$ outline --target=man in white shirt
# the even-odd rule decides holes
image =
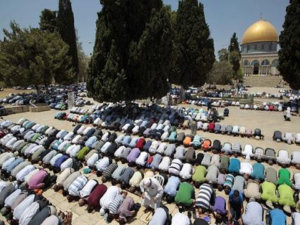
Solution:
[[[17,142],[17,138],[14,137],[12,138],[7,142],[5,146],[10,149],[12,149],[13,144],[16,142]]]
[[[75,147],[74,145],[72,149],[70,149],[69,154],[72,158],[73,157],[77,156],[78,152],[80,151],[81,147],[80,145],[75,145]]]
[[[27,225],[33,217],[37,212],[39,210],[40,206],[38,202],[39,201],[34,201],[36,202],[31,203],[23,212],[19,220],[19,225]]]
[[[189,163],[184,163],[182,168],[179,174],[181,178],[185,180],[190,179],[192,175],[193,169],[192,165]]]
[[[299,173],[295,173],[294,176],[295,185],[294,186],[295,189],[300,190],[300,173],[298,172]]]
[[[73,144],[77,144],[79,140],[81,137],[81,135],[77,134],[79,135],[77,135],[72,139],[71,143]]]
[[[35,198],[35,194],[32,194],[28,196],[14,209],[13,213],[13,217],[15,220],[19,220],[21,216],[25,210],[27,208],[34,202]]]
[[[11,207],[12,204],[16,198],[20,195],[21,191],[21,189],[17,189],[7,197],[4,202],[4,205],[6,208]]]
[[[99,158],[99,154],[97,153],[92,153],[94,154],[90,156],[87,161],[87,166],[90,166],[88,167],[93,168],[96,162]]]
[[[168,171],[168,169],[170,165],[171,161],[170,157],[166,156],[162,158],[162,160],[158,167],[158,169],[164,171]]]
[[[80,190],[79,194],[81,199],[86,199],[86,201],[88,197],[93,189],[98,183],[96,180],[92,179],[88,181],[83,188],[83,189]]]
[[[244,176],[245,180],[247,180],[252,173],[253,172],[253,168],[251,164],[248,162],[241,162],[240,167],[240,174]]]
[[[148,158],[148,153],[144,151],[142,151],[139,156],[136,160],[135,163],[138,165],[143,166],[145,165]]]
[[[188,216],[184,214],[179,212],[180,213],[176,213],[172,218],[172,222],[171,225],[188,225],[192,224],[190,222],[190,220]]]
[[[249,159],[250,161],[250,159],[253,155],[253,146],[249,144],[246,144],[242,153],[246,158],[247,159]]]
[[[7,183],[5,181],[1,180],[0,183],[0,193],[7,185]]]
[[[294,142],[294,138],[292,133],[285,133],[283,139],[283,140],[289,144],[292,144]]]
[[[4,163],[5,162],[10,158],[12,158],[14,156],[12,152],[5,152],[1,154],[0,157],[0,164],[1,168]]]
[[[121,146],[115,151],[114,156],[118,158],[120,157],[122,153],[126,148],[126,147],[122,145],[123,146]]]

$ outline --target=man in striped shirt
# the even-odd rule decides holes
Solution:
[[[121,191],[120,186],[120,184],[115,185],[117,186],[113,186],[109,187],[105,193],[100,200],[100,207],[101,205],[100,214],[102,216],[104,216],[106,212],[109,208],[110,203],[115,199],[115,197],[119,195]]]
[[[211,203],[213,202],[214,196],[214,191],[211,185],[204,183],[206,184],[202,184],[199,188],[199,192],[198,197],[197,196],[195,207],[196,205],[196,217],[199,218],[200,218],[200,214],[211,210]]]
[[[119,207],[120,207],[127,195],[127,192],[123,191],[120,192],[120,193],[116,195],[112,202],[109,204],[108,208],[109,212],[108,217],[108,221],[110,221],[117,215]]]
[[[88,181],[88,180],[84,175],[80,175],[72,182],[68,188],[68,197],[67,197],[69,202],[70,202],[76,198],[79,198],[80,194],[80,192],[86,184]]]

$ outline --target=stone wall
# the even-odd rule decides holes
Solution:
[[[283,85],[283,80],[282,76],[259,76],[249,75],[251,76],[244,77],[244,85],[255,87],[275,87],[278,85]]]

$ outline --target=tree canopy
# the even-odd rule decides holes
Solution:
[[[57,17],[57,23],[58,31],[62,38],[62,39],[69,47],[68,55],[71,57],[72,61],[72,65],[77,75],[78,71],[78,59],[77,50],[76,35],[74,23],[74,17],[72,9],[71,1],[69,0],[59,0],[59,9]]]
[[[169,60],[169,56],[171,53],[172,31],[170,21],[170,14],[162,5],[161,0],[143,0],[139,1],[133,0],[125,1],[119,0],[109,1],[102,0],[102,9],[98,14],[96,38],[93,54],[89,65],[87,86],[89,95],[100,101],[120,101],[124,100],[128,101],[141,98],[152,97],[161,97],[166,94],[168,90],[167,81],[168,69],[170,65]]]
[[[283,25],[283,30],[280,35],[279,41],[281,48],[279,51],[279,64],[278,68],[285,81],[289,84],[291,88],[298,90],[300,89],[300,39],[299,41],[300,33],[300,4],[299,0],[290,0],[290,4],[286,9],[285,21]]]
[[[180,0],[176,18],[175,35],[173,55],[173,65],[172,72],[170,75],[170,82],[183,86],[185,88],[192,85],[197,86],[202,86],[205,82],[215,60],[213,39],[210,36],[210,31],[205,19],[203,4],[198,2],[197,0]]]
[[[229,53],[227,49],[225,48],[223,48],[219,50],[218,53],[218,57],[220,62],[225,61],[227,61],[228,63],[229,59]]]
[[[10,26],[11,31],[3,30],[4,34],[4,40],[0,42],[0,76],[7,85],[20,85],[24,86],[29,85],[33,85],[37,88],[40,85],[50,85],[54,79],[56,83],[69,84],[72,80],[74,74],[71,65],[71,58],[67,55],[68,47],[62,40],[60,36],[55,31],[53,33],[34,28],[26,29],[21,29],[16,23],[12,22]]]
[[[232,84],[233,72],[231,64],[227,61],[220,61],[214,63],[213,68],[208,77],[208,78],[207,82],[211,84],[219,84],[221,85]]]

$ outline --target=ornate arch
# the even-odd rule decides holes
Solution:
[[[254,59],[251,63],[251,65],[255,65],[258,64],[259,66],[259,61],[255,59],[255,61]]]
[[[249,60],[245,59],[247,60],[244,60],[244,66],[249,66],[250,64]]]
[[[266,66],[270,64],[270,63],[268,59],[264,59],[261,63],[261,65]]]
[[[278,59],[274,59],[272,62],[272,66],[277,67],[279,63]]]

